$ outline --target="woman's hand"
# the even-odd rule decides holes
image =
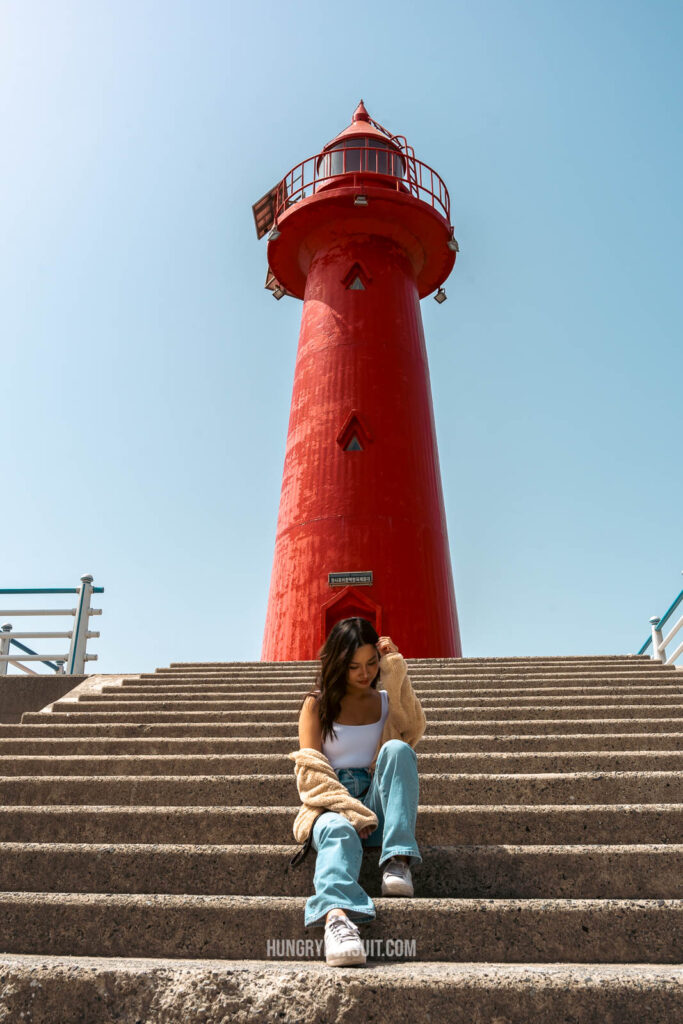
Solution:
[[[398,653],[398,648],[388,636],[381,636],[376,645],[380,658],[385,654],[394,653]]]
[[[358,833],[361,839],[367,838],[371,835],[374,830],[372,827],[368,826],[361,829]]]

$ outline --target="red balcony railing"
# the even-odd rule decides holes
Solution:
[[[346,140],[298,164],[279,182],[274,191],[274,222],[293,204],[333,184],[343,185],[343,175],[357,174],[377,177],[377,183],[411,195],[433,207],[450,223],[450,201],[448,191],[440,176],[429,166],[415,158],[410,150],[400,151],[377,140],[366,139],[363,143],[347,144]]]

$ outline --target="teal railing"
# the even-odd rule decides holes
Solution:
[[[651,629],[651,635],[643,644],[637,653],[645,654],[650,646],[652,646],[652,658],[663,662],[668,665],[673,664],[683,651],[683,641],[679,644],[673,654],[667,657],[666,649],[679,631],[683,628],[683,614],[675,622],[667,635],[663,636],[663,629],[674,616],[677,610],[683,603],[683,589],[671,604],[662,617],[654,616],[650,619]]]
[[[62,674],[84,674],[86,661],[97,660],[97,655],[86,653],[87,639],[96,638],[101,634],[88,630],[90,615],[101,615],[101,609],[91,609],[91,596],[104,593],[104,588],[92,586],[93,576],[86,574],[81,577],[81,586],[74,588],[0,588],[0,595],[78,595],[76,608],[60,609],[26,608],[0,611],[0,617],[34,616],[71,616],[74,620],[73,627],[67,631],[14,632],[11,622],[6,622],[0,629],[0,675],[6,675],[9,664],[31,675],[39,674],[28,667],[27,662],[40,662],[52,671]],[[40,654],[20,641],[27,639],[69,639],[69,652],[55,654],[51,653]]]

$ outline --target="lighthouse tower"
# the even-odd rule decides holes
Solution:
[[[268,286],[277,299],[289,294],[303,300],[303,305],[262,658],[270,661],[314,659],[330,628],[343,617],[360,616],[371,621],[379,633],[393,636],[405,657],[460,657],[461,650],[438,457],[427,358],[419,300],[433,293],[440,300],[458,248],[451,225],[449,195],[438,174],[418,159],[403,137],[393,135],[371,118],[361,100],[350,125],[316,155],[297,166],[253,208],[259,237],[268,233]]]

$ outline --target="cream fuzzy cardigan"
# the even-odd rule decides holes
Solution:
[[[326,756],[313,748],[303,748],[287,755],[295,764],[295,772],[298,790],[302,805],[293,824],[294,838],[299,843],[305,842],[316,817],[324,809],[337,812],[347,817],[357,831],[367,827],[377,828],[378,822],[376,815],[350,794],[340,781]],[[387,740],[400,739],[414,748],[424,733],[426,725],[425,714],[408,678],[406,662],[399,653],[389,653],[380,659],[380,679],[376,689],[388,691],[389,711],[369,772],[373,773],[380,748]]]

